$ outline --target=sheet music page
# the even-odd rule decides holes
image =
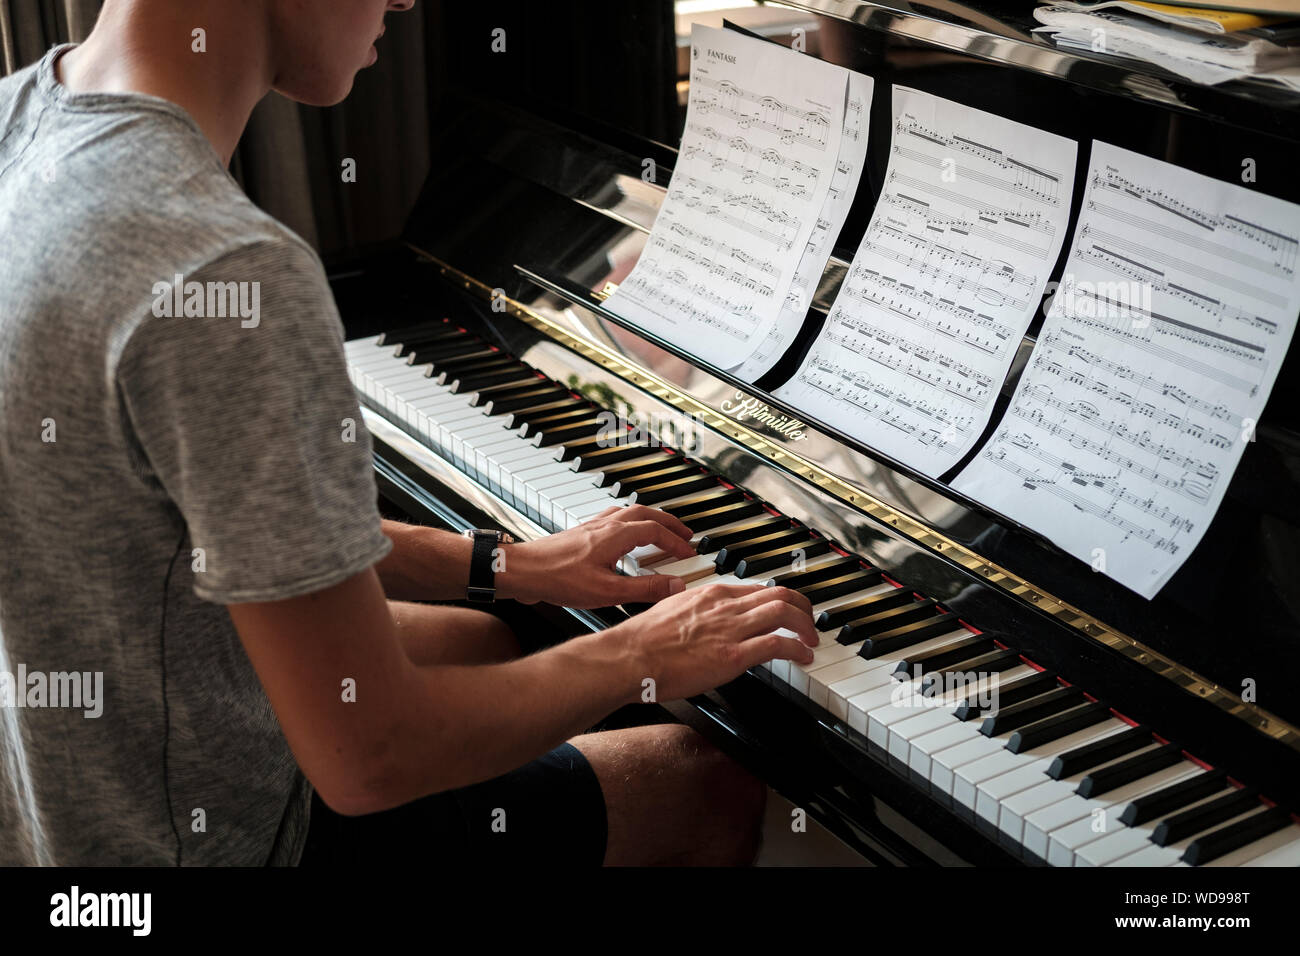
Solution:
[[[954,484],[959,491],[1044,534],[1057,545],[1145,597],[1152,598],[1193,551],[1219,506],[1268,396],[1293,334],[1300,302],[1296,270],[1300,207],[1103,143],[1094,141],[1086,195],[1065,272],[1037,344],[999,429]]]
[[[787,403],[934,478],[952,468],[977,442],[1063,244],[1069,214],[1077,147],[1074,141],[915,90],[894,87],[891,156],[886,181],[864,238],[823,328],[797,373],[774,393]]]
[[[832,247],[842,228],[852,205],[865,167],[869,135],[869,120],[874,88],[874,78],[855,72],[848,72],[848,94],[839,153],[828,194],[792,280],[791,287],[781,308],[764,333],[757,335],[757,348],[744,362],[731,371],[738,378],[751,383],[771,369],[789,347],[801,329],[832,251]]]
[[[636,266],[604,304],[616,314],[722,369],[751,354],[782,306],[831,185],[842,134],[848,79],[844,69],[738,32],[693,25],[692,66],[687,118],[678,159],[662,206]]]

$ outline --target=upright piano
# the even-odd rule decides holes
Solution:
[[[872,76],[877,86],[868,166],[799,338],[771,372],[747,383],[621,320],[604,301],[637,260],[671,177],[681,131],[688,63],[669,3],[492,5],[491,11],[445,9],[447,83],[438,96],[433,168],[401,240],[332,268],[382,495],[402,515],[458,529],[492,524],[527,540],[575,524],[617,502],[664,506],[692,527],[701,555],[673,567],[696,587],[718,580],[786,583],[814,601],[822,642],[811,667],[774,662],[708,694],[671,706],[870,861],[878,865],[1300,866],[1300,552],[1300,370],[1288,360],[1214,521],[1190,558],[1153,600],[1146,600],[1017,523],[779,401],[771,392],[793,371],[825,317],[879,195],[887,157],[889,84],[902,84],[1087,143],[1096,138],[1230,182],[1240,182],[1244,159],[1252,159],[1260,192],[1299,201],[1300,96],[1259,84],[1196,85],[1158,69],[1100,54],[1060,49],[1033,34],[1027,3],[820,0],[767,6],[748,24],[775,43],[801,36],[805,53]],[[975,698],[911,712],[882,707],[900,679],[920,687],[953,671],[982,668],[1001,675],[999,710],[990,716]],[[659,424],[612,446],[601,437],[612,413]],[[567,613],[572,632],[609,626],[637,608]],[[1043,320],[1026,334],[999,403],[1005,408]],[[508,39],[505,55],[492,48],[495,28]]]

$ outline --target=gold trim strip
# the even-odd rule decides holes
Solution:
[[[1300,728],[1228,691],[1208,679],[1025,580],[873,496],[724,415],[602,345],[575,336],[569,330],[508,297],[503,299],[509,312],[589,360],[604,367],[657,398],[694,417],[789,472],[862,511],[875,520],[1036,607],[1094,641],[1120,653],[1133,662],[1169,680],[1188,693],[1205,700],[1300,753]],[[413,245],[411,250],[437,267],[443,276],[492,301],[492,288]]]

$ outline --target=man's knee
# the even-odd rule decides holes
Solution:
[[[767,789],[762,782],[691,728],[681,725],[670,725],[678,747],[688,757],[684,775],[690,782],[692,805],[707,814],[710,838],[699,845],[699,857],[691,861],[701,865],[746,866],[752,863],[759,849]]]
[[[609,851],[606,858],[610,864],[749,865],[758,851],[766,794],[766,786],[691,729],[683,725],[667,724],[587,735],[573,741],[591,762],[604,791],[609,817]]]

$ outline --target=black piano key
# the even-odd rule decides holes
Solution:
[[[383,332],[378,337],[377,346],[395,346],[407,342],[426,342],[468,336],[466,332],[445,321],[434,321]]]
[[[413,347],[401,343],[395,350],[396,357],[405,357],[409,365],[424,365],[436,360],[457,357],[481,350],[485,347],[480,340],[464,338],[441,341],[419,345]]]
[[[1150,750],[1141,751],[1119,761],[1091,770],[1080,782],[1076,790],[1077,795],[1086,798],[1097,797],[1139,779],[1171,766],[1182,760],[1181,748],[1170,742]]]
[[[659,471],[665,468],[686,463],[680,455],[659,450],[638,458],[608,466],[593,476],[598,487],[611,487],[615,482],[628,478],[636,478],[643,475]]]
[[[952,631],[960,626],[957,616],[951,612],[941,611],[928,618],[902,625],[863,641],[863,646],[857,655],[865,659],[871,659],[889,654]],[[845,640],[846,632],[850,630],[847,625],[837,636],[836,641],[842,643],[856,643],[853,639]]]
[[[512,413],[506,427],[518,429],[521,437],[528,438],[535,434],[548,428],[562,427],[590,421],[594,426],[600,421],[594,408],[578,403],[565,403],[561,407],[534,413]]]
[[[634,490],[631,495],[633,503],[654,506],[667,501],[720,486],[715,476],[698,472],[693,475],[686,475],[643,486]],[[621,482],[617,487],[622,488]]]
[[[625,445],[611,445],[607,447],[592,447],[574,456],[570,462],[571,470],[581,473],[599,469],[631,459],[645,456],[654,450],[642,444],[638,445],[627,444]]]
[[[530,371],[516,374],[497,382],[476,386],[471,382],[463,384],[458,381],[452,384],[450,391],[457,394],[471,394],[482,397],[483,402],[497,395],[508,395],[516,393],[524,393],[541,385],[550,384]]]
[[[516,428],[535,417],[539,417],[562,410],[568,410],[581,409],[585,412],[588,407],[567,395],[563,398],[553,400],[538,405],[536,404],[506,412],[497,412],[505,415],[505,427],[512,429]]]
[[[555,458],[559,461],[570,461],[581,455],[610,448],[633,447],[648,449],[649,445],[642,441],[632,441],[622,435],[605,431],[600,431],[576,439],[560,447]]]
[[[595,419],[581,419],[565,423],[559,423],[553,426],[540,426],[528,429],[527,440],[536,447],[547,448],[570,443],[595,433],[600,424]]]
[[[1089,702],[1027,725],[1013,733],[1005,748],[1014,753],[1021,753],[1052,742],[1111,718],[1110,710],[1105,704],[1098,702]]]
[[[1051,671],[1039,671],[1004,683],[999,682],[995,696],[988,707],[981,705],[976,698],[969,699],[958,706],[954,715],[958,720],[967,721],[984,715],[993,709],[1014,704],[1040,695],[1058,686],[1056,674]]]
[[[1184,851],[1182,861],[1192,866],[1204,865],[1292,824],[1289,814],[1279,807],[1273,807],[1197,838]]]
[[[535,373],[523,366],[509,367],[478,373],[457,375],[448,389],[454,394],[464,394],[513,383],[530,384],[536,381]]]
[[[1078,705],[1083,699],[1081,689],[1075,687],[1059,686],[1035,697],[1007,706],[1000,701],[997,713],[987,716],[980,726],[980,733],[988,737],[998,736],[1015,730]]]
[[[944,647],[914,654],[905,655],[897,664],[893,673],[896,679],[905,679],[909,676],[920,677],[932,670],[938,670],[954,664],[959,664],[984,654],[993,646],[991,638],[982,634],[973,634]]]
[[[541,434],[549,435],[556,432],[581,427],[585,429],[585,433],[595,433],[600,424],[600,418],[590,409],[581,408],[568,410],[550,415],[542,415],[521,419],[521,423],[518,427],[519,436],[531,441]]]
[[[794,588],[806,597],[813,605],[875,587],[883,583],[883,574],[878,571],[869,571],[862,569],[856,559],[851,557],[844,560],[848,563],[838,562],[828,566],[832,568],[848,569],[846,573],[805,584]],[[776,586],[790,586],[774,580]],[[788,573],[778,577],[789,577]],[[796,575],[802,572],[792,572]]]
[[[624,497],[639,489],[648,487],[683,478],[700,476],[704,474],[696,464],[680,458],[672,459],[665,457],[653,467],[644,468],[637,472],[617,478],[612,484],[613,489],[612,494],[616,497]],[[712,486],[719,487],[715,479]]]
[[[511,367],[524,367],[515,358],[498,351],[487,349],[480,351],[472,352],[446,360],[438,360],[427,363],[433,370],[428,375],[441,384],[448,384],[459,374]]]
[[[1156,827],[1151,837],[1152,842],[1159,846],[1167,846],[1194,837],[1198,834],[1260,805],[1258,792],[1253,788],[1243,788],[1193,807],[1188,808],[1161,821]]]
[[[538,378],[536,387],[528,387],[522,390],[502,391],[483,391],[470,396],[469,403],[470,407],[483,407],[487,415],[492,416],[532,405],[539,405],[559,398],[568,394],[565,390],[554,384]]]
[[[1136,798],[1126,805],[1120,816],[1120,822],[1128,826],[1136,826],[1167,815],[1218,792],[1228,786],[1226,772],[1221,769],[1215,769],[1191,778],[1177,782],[1154,792]]]
[[[764,512],[751,521],[732,529],[716,533],[707,533],[703,535],[696,549],[699,554],[714,553],[726,547],[756,536],[790,528],[789,519],[783,516],[774,516]]]
[[[660,509],[676,517],[702,510],[719,507],[729,503],[738,503],[749,500],[739,489],[729,488],[717,483],[715,487],[689,495],[685,498],[662,505]]]
[[[902,595],[886,592],[823,611],[819,614],[816,623],[819,630],[826,630],[837,627],[851,627],[847,635],[852,638],[851,643],[890,629],[897,625],[931,615],[938,604],[934,599],[919,599],[908,589],[898,589]]]
[[[744,499],[722,506],[711,506],[702,510],[674,515],[690,529],[693,535],[704,533],[717,527],[757,515],[765,513],[760,503],[752,499]]]
[[[809,570],[785,572],[766,581],[769,586],[781,586],[808,593],[803,589],[859,571],[866,573],[873,573],[871,569],[865,568],[857,557],[849,555]]]
[[[784,528],[729,544],[718,550],[716,560],[720,572],[732,572],[742,558],[785,545],[795,547],[812,539],[805,528],[790,526]]]
[[[928,668],[922,684],[923,689],[929,691],[937,682],[942,683],[948,674],[975,672],[982,674],[1000,673],[1023,664],[1017,651],[995,647],[974,657],[939,668]]]
[[[1083,745],[1055,757],[1047,772],[1049,777],[1059,780],[1079,774],[1150,745],[1153,741],[1150,729],[1140,725]]]
[[[781,567],[789,567],[797,556],[801,560],[820,556],[830,551],[830,542],[823,538],[814,538],[796,548],[783,547],[748,556],[739,561],[734,572],[735,576],[742,579],[770,572]]]

